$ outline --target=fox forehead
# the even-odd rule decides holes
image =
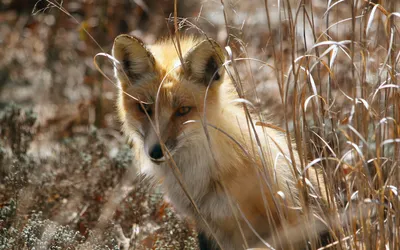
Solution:
[[[156,61],[157,66],[155,67],[162,68],[166,72],[170,72],[172,75],[182,73],[176,70],[177,69],[181,68],[181,58],[194,46],[199,43],[199,40],[193,37],[186,37],[179,40],[179,45],[171,39],[163,40],[153,45],[148,46],[148,48],[153,55]],[[179,54],[182,56],[180,58]]]
[[[146,45],[139,39],[126,35],[120,35],[115,39],[113,49],[113,56],[120,62],[114,66],[114,71],[120,85],[120,100],[126,102],[124,105],[130,105],[136,99],[145,102],[149,104],[157,101],[160,105],[175,108],[181,106],[188,106],[200,108],[204,102],[204,98],[207,91],[207,101],[211,102],[219,96],[219,87],[223,81],[223,70],[216,73],[221,67],[224,60],[224,56],[220,47],[214,40],[210,39],[206,40],[189,36],[181,38],[178,43],[176,38],[167,38],[152,45]],[[124,91],[127,95],[122,95]],[[122,110],[127,107],[121,107]],[[215,87],[207,88],[214,85]]]
[[[150,103],[155,103],[158,98],[158,102],[166,104],[173,107],[177,107],[185,105],[195,105],[199,101],[201,101],[196,98],[203,98],[206,90],[197,84],[192,83],[188,80],[181,77],[175,77],[169,76],[165,77],[161,75],[156,77],[149,81],[143,82],[143,81],[139,84],[135,84],[127,87],[125,91],[129,94],[137,98],[142,101]],[[130,98],[129,95],[125,97]],[[163,85],[160,87],[161,83]]]
[[[131,95],[136,97],[142,101],[149,102],[154,102],[158,96],[159,101],[171,103],[174,106],[180,106],[188,102],[193,102],[193,97],[196,96],[196,97],[204,95],[205,91],[204,87],[185,78],[180,56],[179,55],[173,41],[168,39],[147,47],[154,57],[155,61],[154,75],[151,75],[142,79],[138,83],[127,86],[126,91]],[[198,43],[198,40],[192,37],[186,37],[180,41],[180,47],[182,55],[185,55],[194,45]]]

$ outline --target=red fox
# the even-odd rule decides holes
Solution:
[[[119,86],[117,106],[124,133],[133,143],[133,149],[137,165],[141,172],[158,182],[164,189],[167,198],[179,213],[194,219],[199,231],[215,241],[223,249],[242,249],[266,244],[279,245],[277,237],[273,232],[285,225],[293,225],[299,221],[301,197],[304,189],[300,188],[302,177],[296,178],[296,174],[303,175],[297,168],[292,166],[290,154],[284,133],[270,127],[256,125],[245,112],[243,101],[239,101],[232,82],[225,72],[227,67],[223,50],[213,39],[200,40],[190,36],[181,38],[179,47],[169,38],[148,47],[139,39],[128,35],[120,35],[115,39],[112,51],[114,59],[114,70]],[[325,201],[325,191],[322,178],[314,171],[309,171],[306,181],[311,199]],[[192,199],[191,203],[184,190],[183,185]],[[295,160],[298,153],[293,149]],[[270,238],[274,242],[265,242]],[[197,211],[192,202],[198,207]]]

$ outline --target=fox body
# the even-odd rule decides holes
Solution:
[[[215,41],[209,39],[202,41],[192,37],[182,38],[178,50],[170,38],[150,46],[145,46],[139,39],[126,35],[120,35],[115,40],[112,52],[116,60],[114,70],[120,87],[118,97],[117,105],[124,132],[133,143],[133,149],[139,171],[159,182],[164,189],[167,198],[180,213],[194,219],[199,230],[211,238],[215,237],[223,249],[241,249],[245,246],[258,246],[260,240],[253,230],[261,237],[265,239],[271,236],[274,228],[280,228],[284,224],[296,223],[299,212],[292,207],[299,206],[300,196],[297,181],[290,159],[288,145],[283,133],[268,127],[251,125],[243,107],[243,103],[235,102],[238,97],[224,69],[225,60],[223,50]],[[317,175],[310,171],[307,179],[318,191]],[[181,186],[187,190],[209,227],[202,220]],[[317,191],[316,196],[325,195]],[[182,179],[183,185],[179,182],[178,178]]]

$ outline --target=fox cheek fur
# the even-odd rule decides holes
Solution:
[[[120,87],[117,104],[119,117],[123,124],[123,131],[131,139],[137,166],[141,171],[161,184],[169,200],[178,211],[193,218],[201,232],[212,239],[210,231],[200,219],[176,178],[170,166],[172,159],[176,166],[188,191],[216,237],[224,249],[243,249],[244,237],[249,246],[258,246],[259,240],[246,223],[250,223],[262,238],[271,237],[272,227],[279,228],[283,220],[289,223],[295,223],[298,218],[299,212],[287,207],[300,207],[300,195],[293,171],[293,167],[285,157],[290,155],[286,139],[282,133],[274,129],[256,126],[254,132],[247,128],[248,120],[241,105],[234,104],[237,98],[232,83],[224,77],[223,63],[225,59],[221,47],[213,40],[200,41],[191,37],[181,38],[180,45],[182,57],[178,56],[174,43],[168,39],[147,48],[139,39],[127,35],[120,35],[115,40],[112,52],[116,60],[114,71]],[[309,191],[317,199],[326,200],[324,188],[320,175],[310,171],[308,175],[309,183],[315,187]],[[284,203],[275,201],[278,192],[287,197]],[[255,133],[259,138],[263,154],[257,151],[258,146],[255,141]],[[238,215],[239,208],[243,216]],[[284,217],[278,211],[284,211]]]

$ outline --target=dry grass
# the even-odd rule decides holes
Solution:
[[[328,190],[327,208],[315,212],[328,226],[333,242],[321,249],[397,249],[400,244],[400,172],[399,168],[400,152],[400,3],[391,0],[373,1],[317,1],[272,0],[243,2],[222,1],[205,1],[197,10],[192,16],[182,16],[177,12],[185,6],[178,5],[181,1],[170,2],[169,10],[172,14],[167,21],[171,36],[193,33],[213,37],[226,46],[229,60],[227,69],[235,84],[244,107],[252,111],[255,106],[265,126],[281,126],[286,132],[288,142],[293,141],[300,155],[298,163],[303,173],[317,170],[322,171]],[[65,159],[74,159],[72,166],[77,167],[87,162],[87,168],[74,173],[66,164],[60,164],[70,171],[54,173],[46,178],[38,176],[37,169],[56,169],[57,163],[47,159],[44,163],[25,156],[33,135],[31,113],[21,115],[9,110],[0,119],[2,126],[0,135],[5,138],[0,156],[2,179],[12,186],[0,186],[4,193],[1,197],[0,225],[2,237],[0,249],[37,246],[45,248],[50,245],[75,248],[89,248],[103,246],[120,246],[126,249],[144,248],[149,241],[157,248],[167,241],[172,248],[182,247],[186,241],[188,246],[197,247],[192,232],[169,211],[164,212],[160,196],[145,188],[138,193],[132,191],[133,187],[142,186],[123,176],[130,172],[117,167],[116,159],[106,155],[107,139],[96,138],[100,145],[92,145],[93,138],[84,139],[83,146],[67,145],[63,153]],[[58,206],[67,209],[62,203],[63,197],[57,198],[51,206],[36,206],[27,201],[29,187],[43,185],[47,179],[56,184],[59,178],[71,179],[86,178],[104,161],[112,167],[103,167],[112,173],[107,177],[96,177],[90,185],[83,185],[83,197],[75,190],[68,190],[77,182],[63,185],[65,198],[75,201],[70,211],[78,214],[71,220],[67,219],[68,215],[51,216]],[[117,32],[111,32],[105,40],[94,28],[86,29],[88,24],[75,19],[81,30],[80,36],[96,33],[84,42],[89,45],[91,56],[103,50],[105,44],[109,46]],[[71,126],[94,124],[105,127],[106,134],[110,134],[104,121],[104,103],[97,97],[87,105],[90,113],[95,113],[96,118],[74,119]],[[313,219],[305,217],[304,222],[284,232],[275,229],[276,234],[288,234],[295,248],[298,239],[291,236],[300,230],[316,230],[308,223]],[[85,203],[85,192],[92,192],[98,188],[101,197],[108,198],[95,207],[93,200]],[[145,41],[150,43],[163,33],[152,24],[150,34],[142,34]],[[180,238],[179,244],[162,233],[156,234],[156,221],[165,232],[178,228],[173,235]],[[58,10],[72,18],[70,11],[55,1],[42,1]],[[123,199],[124,206],[150,201],[156,199],[150,206],[117,207]],[[89,87],[96,97],[105,92],[103,87]],[[110,75],[110,64],[98,63],[104,74]],[[83,221],[87,222],[85,228],[94,229],[86,235],[77,225]],[[90,134],[85,130],[71,131],[67,135]],[[303,211],[309,211],[308,199],[302,199]],[[45,211],[29,217],[27,212],[35,209]],[[23,171],[10,170],[10,166],[23,166]],[[49,190],[46,194],[53,199],[57,192]],[[305,180],[299,176],[299,188],[304,187]],[[102,178],[108,179],[106,187],[98,182]],[[87,208],[94,213],[90,220],[86,212]],[[114,145],[122,145],[119,134]],[[123,149],[118,149],[119,156],[125,158]],[[86,149],[82,155],[72,149]],[[113,214],[115,210],[124,215],[119,218]],[[61,225],[69,225],[73,229],[57,228]],[[310,248],[316,250],[316,243],[311,241]],[[92,73],[101,83],[106,80]],[[110,227],[109,219],[118,226]],[[39,182],[27,184],[32,178]],[[46,65],[54,67],[50,60]],[[56,87],[55,95],[61,95]],[[295,162],[293,151],[290,158]],[[90,198],[98,195],[90,193]]]

